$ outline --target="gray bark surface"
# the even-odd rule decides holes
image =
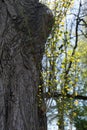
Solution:
[[[0,130],[46,130],[46,129],[43,122],[41,126],[40,125],[40,120],[41,120],[38,114],[38,105],[37,100],[38,86],[40,82],[41,61],[43,56],[45,44],[47,38],[51,30],[53,22],[53,17],[51,11],[45,6],[39,3],[38,0],[6,0],[1,1],[1,0],[0,1]],[[44,121],[44,117],[43,115],[43,119]]]

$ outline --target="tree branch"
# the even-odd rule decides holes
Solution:
[[[44,98],[48,98],[48,99],[52,97],[55,98],[61,97],[64,96],[60,93],[58,92],[54,92],[52,93],[48,94],[50,93],[45,93],[44,96]],[[66,97],[69,98],[77,99],[82,100],[87,100],[87,96],[80,95],[76,95],[76,96],[72,94],[66,94]]]

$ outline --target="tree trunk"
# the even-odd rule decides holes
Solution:
[[[37,95],[38,91],[38,85],[40,84],[40,80],[41,62],[43,56],[45,44],[47,38],[51,30],[53,22],[53,17],[51,11],[45,6],[39,3],[38,0],[26,0],[15,0],[15,2],[12,0],[0,0],[0,130],[46,130],[46,116],[42,112],[40,116],[39,112],[40,114],[40,107],[38,111],[38,107]]]

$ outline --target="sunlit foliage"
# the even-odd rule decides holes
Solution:
[[[56,118],[58,119],[58,123],[57,124],[61,130],[63,130],[63,127],[67,125],[67,121],[66,118],[68,118],[70,123],[72,124],[74,119],[77,115],[77,114],[74,110],[75,106],[77,106],[79,105],[79,101],[74,98],[79,94],[78,92],[78,88],[81,76],[80,78],[80,76],[81,70],[80,72],[81,63],[84,64],[81,62],[81,58],[84,63],[84,58],[82,57],[86,57],[87,53],[87,50],[84,45],[79,42],[79,48],[83,48],[80,46],[84,46],[84,51],[80,49],[76,48],[78,47],[78,42],[79,28],[78,30],[79,22],[78,24],[80,13],[80,4],[76,16],[75,20],[75,25],[74,30],[76,31],[73,31],[72,26],[70,31],[67,20],[67,15],[70,14],[70,9],[73,5],[74,4],[74,0],[54,0],[45,2],[52,10],[54,15],[54,18],[55,22],[51,33],[47,41],[45,48],[45,54],[44,54],[42,63],[43,65],[42,73],[43,83],[39,88],[43,88],[43,96],[45,100],[46,104],[46,112],[51,111],[52,111],[52,119]],[[87,78],[87,69],[85,69],[83,74],[83,78],[85,75]],[[85,58],[86,65],[87,65],[87,58]],[[56,113],[53,117],[53,113],[54,111],[54,114],[56,110]],[[42,100],[40,95],[40,101]],[[53,104],[54,100],[55,102],[53,106]],[[40,104],[41,106],[41,101]]]

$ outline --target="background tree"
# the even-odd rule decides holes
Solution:
[[[58,120],[58,125],[60,130],[62,130],[66,128],[64,127],[70,124],[71,129],[72,129],[74,118],[76,114],[75,110],[74,109],[75,106],[78,106],[79,102],[79,99],[86,100],[87,100],[87,96],[81,93],[80,91],[82,88],[80,83],[81,79],[80,73],[81,75],[80,67],[81,61],[80,63],[81,54],[78,49],[80,37],[81,39],[83,35],[85,35],[82,30],[82,28],[84,21],[84,15],[82,11],[84,5],[83,5],[81,1],[79,1],[79,3],[76,7],[76,9],[71,8],[72,11],[71,12],[67,11],[69,9],[71,2],[71,0],[69,4],[69,1],[65,0],[60,0],[62,1],[54,1],[54,2],[51,6],[52,9],[53,7],[53,10],[55,18],[55,24],[53,28],[53,35],[49,37],[48,41],[46,45],[46,51],[44,57],[44,62],[47,63],[43,65],[43,73],[44,85],[43,83],[44,89],[44,93],[47,105],[47,111],[51,113],[52,111],[52,118],[50,113],[51,120],[52,119],[57,118]],[[68,16],[69,15],[70,15],[70,18],[74,19],[70,22],[71,19],[68,20]],[[54,100],[55,102],[54,107],[53,104]],[[57,111],[55,115],[55,110]],[[66,122],[69,122],[67,125]],[[68,121],[66,120],[67,118],[68,120]],[[53,114],[54,111],[54,116]]]

